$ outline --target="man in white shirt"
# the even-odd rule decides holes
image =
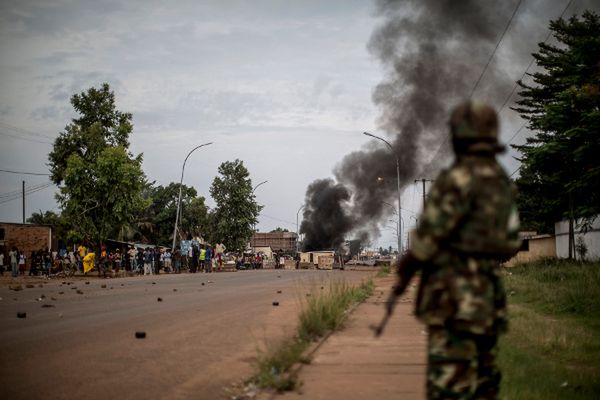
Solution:
[[[0,253],[0,275],[4,276],[3,275],[4,271],[4,253]]]
[[[18,274],[18,251],[16,247],[13,247],[9,254],[10,264],[11,262],[12,276],[17,278]]]

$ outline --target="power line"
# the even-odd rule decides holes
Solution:
[[[501,107],[498,113],[500,114],[513,95],[518,86],[518,82],[523,80],[529,70],[535,61],[533,56],[529,64],[520,78],[516,81],[514,86],[510,93],[506,98]],[[559,19],[563,17],[566,12],[572,4],[574,0],[570,0],[563,10],[559,17]],[[551,30],[547,35],[543,42],[546,43],[550,38],[552,34]]]
[[[54,143],[45,141],[33,139],[34,138],[28,138],[0,131],[0,135],[1,135],[27,141],[40,143],[54,145],[52,144]]]
[[[17,196],[17,197],[21,195],[22,193],[22,189],[18,189],[13,191],[0,194],[0,199],[5,199],[9,197]],[[45,183],[37,184],[26,188],[26,192],[30,190],[32,190],[49,185],[53,184],[52,183],[46,182]]]
[[[48,183],[41,186],[33,188],[28,189],[30,190],[25,190],[25,195],[28,195],[39,191],[47,188],[54,185],[52,184],[54,183]],[[19,199],[22,197],[22,193],[17,193],[17,194],[0,200],[0,204],[2,204]]]
[[[0,121],[0,126],[1,126],[10,130],[31,135],[45,138],[49,139],[54,140],[54,137],[43,134],[29,130],[22,128]]]
[[[274,217],[261,213],[260,216],[266,217],[266,218],[274,220],[285,223],[291,225],[296,226],[296,224],[297,223],[288,221]]]
[[[16,174],[23,175],[28,175],[45,176],[49,176],[52,174],[42,173],[28,172],[20,171],[16,171],[0,169],[0,172]]]
[[[507,24],[501,36],[487,62],[484,68],[471,91],[469,98],[473,98],[472,97],[477,87],[481,81],[491,62],[498,48],[509,28],[523,0],[519,0],[514,10],[512,15]]]

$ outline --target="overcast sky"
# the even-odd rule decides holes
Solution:
[[[143,168],[149,180],[163,185],[179,180],[183,158],[192,147],[205,142],[215,143],[196,152],[189,158],[183,183],[194,186],[213,205],[208,190],[220,163],[238,158],[244,161],[255,184],[268,179],[256,192],[258,203],[265,205],[257,227],[264,232],[279,226],[296,231],[296,213],[303,203],[306,186],[315,179],[327,177],[344,155],[368,143],[363,130],[378,132],[376,122],[378,112],[371,99],[372,90],[382,79],[382,68],[365,47],[378,20],[371,2],[362,0],[324,1],[56,1],[1,1],[0,7],[0,169],[47,173],[47,157],[53,139],[74,116],[69,101],[70,96],[107,81],[115,92],[119,110],[133,113],[134,131],[131,137],[131,151],[144,154]],[[555,0],[546,5],[541,1],[527,1],[498,50],[498,57],[509,58],[514,46],[531,53],[547,34],[547,20],[557,17],[568,2]],[[0,222],[21,222],[21,200],[6,201],[4,194],[20,190],[23,179],[28,187],[46,183],[48,177],[0,172]],[[53,198],[55,187],[49,187],[27,196],[26,215],[39,210],[58,210]],[[502,139],[509,140],[522,123],[511,110],[501,113]],[[494,68],[504,67],[518,80],[531,59],[495,61]],[[407,186],[402,197],[406,209],[419,212],[421,187]],[[374,246],[396,245],[393,231],[387,230]],[[509,153],[501,159],[510,174],[518,165]],[[527,38],[521,35],[524,25],[536,28]],[[409,211],[404,216],[407,227],[415,223]],[[527,133],[522,131],[513,142],[522,143]],[[582,9],[575,0],[569,15]]]

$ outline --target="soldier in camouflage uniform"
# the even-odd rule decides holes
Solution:
[[[498,334],[505,331],[507,326],[505,294],[500,277],[500,261],[511,257],[519,249],[518,230],[519,222],[516,208],[514,187],[494,155],[504,149],[497,141],[497,117],[493,109],[486,105],[467,102],[456,108],[452,114],[450,123],[452,139],[456,160],[450,168],[441,172],[431,190],[409,251],[399,262],[399,280],[393,295],[400,296],[417,270],[422,272],[416,303],[416,316],[428,326],[428,354],[427,391],[429,399],[497,399],[500,375],[495,365]],[[393,302],[388,302],[388,307],[393,307]]]

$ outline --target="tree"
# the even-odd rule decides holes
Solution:
[[[516,181],[520,194],[518,200],[524,227],[545,232],[552,232],[554,223],[572,212],[575,216],[589,219],[600,213],[600,134],[600,59],[600,20],[597,14],[586,10],[581,18],[574,16],[568,20],[560,19],[550,22],[550,28],[559,45],[539,43],[539,52],[533,55],[542,71],[531,74],[534,84],[529,85],[519,81],[521,98],[514,109],[528,122],[528,127],[537,133],[528,139],[524,145],[512,146],[522,153],[520,176]]]
[[[145,177],[141,168],[142,155],[134,156],[128,152],[129,136],[132,131],[131,114],[119,112],[115,109],[114,93],[110,91],[109,85],[105,83],[98,89],[92,88],[85,92],[72,96],[71,103],[80,116],[70,123],[54,142],[53,151],[49,154],[51,178],[61,188],[57,198],[62,211],[62,216],[68,223],[70,227],[68,234],[70,239],[98,245],[119,232],[122,226],[129,224],[135,216],[146,204],[141,196],[145,183]]]
[[[271,231],[270,233],[287,232],[289,232],[289,230],[285,228],[277,227],[277,228]]]
[[[217,205],[210,217],[213,229],[210,239],[214,242],[221,242],[229,249],[243,252],[253,233],[253,228],[262,207],[256,203],[251,180],[249,174],[242,161],[236,159],[234,162],[228,161],[221,164],[218,170],[219,175],[214,178],[209,192]]]
[[[167,186],[150,186],[144,191],[144,196],[150,204],[138,217],[138,230],[141,239],[154,244],[159,244],[167,246],[171,245],[173,230],[177,209],[177,203],[180,183],[171,183]],[[198,196],[195,188],[182,185],[180,232],[183,236],[208,236],[208,208],[205,204],[205,197]]]

